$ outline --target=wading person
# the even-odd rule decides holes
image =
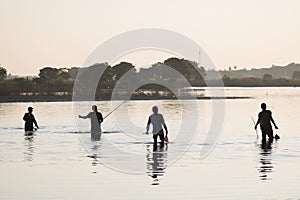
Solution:
[[[36,128],[40,128],[39,127],[33,114],[32,115],[33,109],[32,107],[28,107],[28,113],[25,113],[23,119],[25,122],[25,128],[24,126],[25,132],[31,132],[31,134],[34,128],[33,125],[37,126],[36,127]]]
[[[157,139],[159,136],[161,144],[162,145],[164,145],[164,137],[165,139],[163,128],[165,129],[166,135],[167,137],[168,133],[168,130],[164,120],[163,115],[158,113],[158,108],[157,106],[153,106],[152,108],[153,114],[149,116],[148,122],[146,128],[146,134],[149,134],[149,128],[151,123],[153,128],[153,133],[154,145],[157,145]]]
[[[278,129],[277,125],[276,125],[274,120],[272,117],[272,113],[270,110],[266,110],[267,107],[265,103],[262,103],[261,105],[262,111],[259,113],[257,122],[255,126],[255,128],[256,130],[259,123],[262,133],[262,139],[265,140],[267,135],[271,141],[273,138],[273,131],[271,123],[272,122],[276,130],[277,129]],[[276,136],[275,139],[277,139]]]
[[[97,111],[97,106],[95,105],[93,105],[92,108],[93,111],[88,114],[89,115],[83,116],[79,115],[79,118],[85,119],[90,118],[91,124],[91,138],[94,140],[99,140],[101,135],[101,123],[103,122],[103,118],[101,113]]]

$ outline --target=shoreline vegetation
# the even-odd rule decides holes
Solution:
[[[71,96],[63,96],[47,95],[39,96],[41,95],[37,95],[33,96],[1,96],[0,103],[4,103],[25,102],[68,102],[73,101]],[[196,99],[201,100],[222,99],[250,99],[251,97],[242,96],[224,97],[215,97],[203,96],[201,97],[185,97],[179,98],[181,99],[190,100]],[[179,99],[173,96],[139,96],[135,97],[131,97],[130,100],[175,100]],[[114,99],[108,98],[104,98],[100,99],[95,99],[95,101],[101,101],[122,100],[126,100],[123,98],[118,98]],[[83,99],[81,100],[77,100],[80,101],[92,101]]]
[[[220,83],[224,84],[224,87],[300,87],[300,64],[292,63],[283,67],[277,66],[273,66],[269,68],[245,70],[235,68],[221,71],[207,70],[198,63],[184,59],[174,58],[170,58],[164,61],[156,63],[148,68],[141,68],[138,70],[130,63],[126,62],[122,62],[114,66],[105,63],[95,64],[89,67],[79,68],[80,67],[62,68],[43,67],[37,76],[33,77],[15,77],[8,75],[6,69],[0,65],[0,102],[40,102],[63,101],[73,101],[71,100],[82,101],[91,100],[91,98],[84,98],[87,94],[92,94],[93,100],[125,100],[129,98],[133,100],[181,99],[225,99],[250,98],[246,96],[242,97],[211,97],[206,95],[205,88],[210,87],[221,87]],[[171,90],[158,83],[167,82],[175,88]],[[142,86],[133,91],[128,90],[136,84]],[[94,85],[90,81],[94,79],[99,83],[94,88],[89,86]],[[97,78],[97,74],[103,75]],[[124,80],[123,76],[127,77]]]

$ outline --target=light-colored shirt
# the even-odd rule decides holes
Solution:
[[[147,125],[147,129],[148,131],[149,127],[151,123],[153,127],[153,134],[156,134],[160,132],[163,128],[164,125],[165,127],[165,122],[162,114],[152,114],[151,116],[150,114]]]
[[[91,132],[101,132],[101,124],[100,124],[103,120],[102,114],[98,112],[90,112],[86,117],[86,118],[90,118],[91,120]]]

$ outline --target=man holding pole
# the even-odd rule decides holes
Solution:
[[[97,106],[95,105],[93,105],[92,108],[93,111],[88,114],[89,115],[83,116],[79,115],[79,118],[85,119],[90,118],[91,124],[91,136],[92,140],[99,140],[101,135],[101,123],[103,122],[103,118],[101,113],[97,111]]]

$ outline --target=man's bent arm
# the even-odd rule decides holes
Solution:
[[[23,120],[26,121],[27,119],[27,115],[26,113],[23,117]]]
[[[104,122],[103,121],[103,117],[101,113],[100,114],[100,123]]]

